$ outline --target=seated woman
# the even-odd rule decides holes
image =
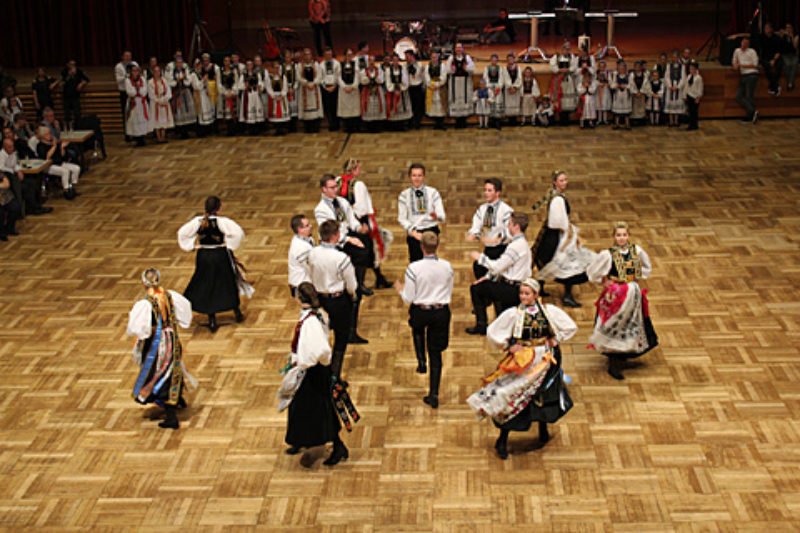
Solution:
[[[469,397],[466,401],[481,418],[489,416],[501,432],[494,446],[501,460],[508,457],[507,443],[509,431],[527,431],[534,421],[539,423],[539,441],[542,445],[550,439],[546,423],[554,423],[564,415],[573,405],[563,381],[562,360],[559,344],[571,338],[577,332],[577,326],[565,312],[552,304],[543,304],[538,295],[540,286],[536,280],[529,278],[520,285],[520,305],[504,310],[487,329],[487,339],[493,347],[503,349],[506,355],[499,363],[496,370],[483,380],[484,387]]]
[[[77,184],[80,173],[80,167],[76,164],[67,162],[67,151],[66,147],[70,144],[69,141],[62,141],[54,140],[50,131],[47,127],[41,126],[37,132],[37,137],[39,141],[36,147],[37,156],[41,159],[53,161],[51,165],[46,172],[50,175],[59,176],[62,181],[62,185],[64,192],[64,197],[68,200],[72,200],[79,195],[74,186]]]

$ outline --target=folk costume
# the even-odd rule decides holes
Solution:
[[[662,111],[666,94],[666,85],[662,79],[650,79],[650,89],[647,100],[646,108],[650,116],[650,125],[658,125],[660,122],[660,115]]]
[[[579,306],[572,296],[572,286],[588,282],[586,270],[597,255],[578,243],[579,228],[570,223],[570,207],[566,195],[553,187],[546,196],[533,206],[534,211],[543,204],[547,204],[547,214],[534,244],[531,250],[534,264],[537,268],[536,279],[540,281],[554,280],[564,285],[565,289],[563,304],[573,307]]]
[[[152,131],[152,126],[147,98],[148,94],[147,84],[142,76],[135,79],[129,78],[125,78],[125,86],[128,99],[126,110],[125,134],[133,138],[137,138],[137,144],[144,144],[143,137]]]
[[[479,128],[484,129],[488,128],[488,123],[494,101],[494,93],[486,87],[474,89],[473,96],[474,111],[479,120]]]
[[[232,68],[226,70],[223,68],[218,71],[218,75],[216,87],[218,92],[216,109],[217,119],[225,120],[227,125],[226,133],[229,137],[236,133],[236,121],[239,115],[239,93],[240,89],[238,72]]]
[[[328,127],[329,131],[338,131],[339,127],[339,121],[337,112],[338,100],[338,83],[341,73],[341,65],[337,60],[333,59],[328,60],[324,59],[318,63],[318,68],[321,74],[321,92],[325,117],[328,123]]]
[[[182,346],[178,333],[178,326],[188,329],[192,320],[192,310],[191,303],[177,292],[164,289],[154,282],[142,277],[146,287],[146,297],[135,304],[130,312],[127,327],[127,334],[137,339],[133,352],[133,359],[140,369],[133,390],[133,397],[136,402],[143,404],[154,403],[166,409],[167,419],[158,425],[164,428],[177,429],[179,424],[175,412],[176,407],[185,407],[184,387],[187,382],[195,388],[198,382],[188,373],[184,362]]]
[[[635,91],[632,97],[631,119],[636,120],[646,119],[646,97],[650,90],[648,74],[646,70],[636,70],[631,74],[631,78]]]
[[[469,54],[465,53],[461,55],[453,55],[447,60],[445,69],[448,73],[448,100],[449,116],[456,118],[456,128],[462,128],[466,126],[466,118],[473,114],[472,94],[474,89],[472,78],[475,66],[472,59]]]
[[[426,91],[425,107],[427,116],[434,118],[436,124],[435,129],[444,129],[444,118],[446,117],[448,108],[447,103],[447,71],[441,61],[430,61],[425,68],[424,75]]]
[[[533,422],[539,422],[539,439],[543,445],[549,438],[546,424],[554,423],[570,410],[573,404],[566,387],[562,366],[562,355],[559,345],[573,336],[577,330],[576,324],[565,312],[553,305],[543,303],[539,298],[530,306],[519,305],[505,310],[487,329],[487,339],[492,347],[502,349],[506,355],[498,364],[496,370],[483,379],[483,387],[468,398],[467,402],[480,419],[488,416],[500,430],[500,435],[495,445],[498,455],[504,460],[507,456],[507,439],[510,431],[528,431]],[[538,288],[535,280],[527,280],[524,284]],[[547,340],[557,345],[547,347]]]
[[[383,70],[375,64],[371,64],[364,69],[360,71],[361,97],[361,120],[368,124],[370,131],[374,133],[380,129],[381,121],[386,120],[387,116]]]
[[[192,77],[189,69],[185,64],[181,68],[173,67],[169,72],[167,79],[171,88],[172,99],[171,103],[174,123],[183,139],[188,137],[187,127],[193,126],[197,121],[192,85]]]
[[[352,61],[345,61],[341,63],[338,79],[337,110],[337,116],[344,121],[346,131],[350,134],[358,130],[358,122],[361,115],[360,76],[356,61]]]
[[[575,82],[575,75],[577,71],[577,58],[570,54],[555,54],[550,61],[551,70],[553,73],[550,94],[555,113],[559,116],[560,123],[565,126],[569,121],[569,114],[575,111],[578,105],[577,90]]]
[[[512,124],[516,123],[517,118],[520,114],[521,110],[523,80],[522,79],[522,70],[517,64],[512,65],[508,65],[501,70],[503,77],[503,94],[504,112],[505,116],[509,118]]]
[[[408,91],[412,109],[413,117],[413,126],[416,130],[420,128],[422,119],[425,114],[425,102],[426,98],[425,91],[425,67],[417,61],[414,56],[406,61],[406,69],[409,85]]]
[[[216,74],[215,69],[219,68],[213,65],[214,69],[207,69],[201,68],[192,73],[195,103],[195,109],[197,113],[197,120],[200,128],[198,132],[201,136],[207,134],[216,121],[216,103],[218,95],[217,90]]]
[[[532,75],[530,78],[526,78],[523,73],[521,93],[521,102],[520,111],[521,121],[523,126],[528,118],[531,120],[531,124],[533,124],[537,105],[537,100],[541,94],[537,80]]]
[[[298,118],[303,122],[306,133],[315,133],[319,131],[319,122],[323,115],[323,104],[320,86],[322,79],[321,71],[316,63],[312,61],[309,63],[302,62],[297,65],[296,72],[299,85],[298,90],[299,94],[298,101]]]
[[[423,184],[419,189],[411,186],[401,192],[398,198],[398,221],[407,233],[406,238],[410,263],[423,258],[420,242],[411,235],[412,230],[421,233],[427,231],[440,232],[439,224],[445,222],[445,211],[440,193],[434,188]],[[431,213],[436,213],[436,218],[431,217]]]
[[[240,102],[238,119],[240,123],[249,125],[251,134],[256,134],[258,130],[265,120],[265,115],[261,93],[264,89],[264,80],[255,70],[247,71],[247,70],[239,76],[237,85],[240,97]]]
[[[267,103],[266,114],[268,121],[276,126],[276,135],[282,135],[286,133],[284,126],[291,120],[291,115],[290,104],[288,96],[288,84],[286,78],[279,72],[272,72],[264,71],[264,78],[265,92],[267,96]]]
[[[209,315],[209,327],[213,333],[217,330],[216,313],[233,310],[238,322],[244,320],[240,308],[240,295],[252,297],[254,290],[245,279],[243,266],[235,257],[233,253],[240,245],[245,236],[241,227],[231,219],[211,214],[195,217],[180,228],[178,232],[178,241],[181,249],[188,252],[197,250],[195,271],[184,293],[185,297],[192,302],[192,307],[195,312]]]
[[[679,115],[684,114],[686,110],[685,104],[686,78],[683,66],[679,63],[671,63],[667,66],[665,79],[666,93],[664,111],[666,114]]]
[[[174,123],[172,109],[170,103],[172,96],[171,87],[162,76],[157,81],[154,77],[148,81],[149,113],[152,118],[152,129],[170,128],[174,128]]]
[[[289,130],[293,132],[296,127],[296,120],[299,114],[299,107],[298,103],[299,93],[299,80],[296,66],[292,63],[282,63],[280,66],[280,73],[286,81],[287,99],[289,103],[290,117],[291,115]]]
[[[587,271],[588,279],[593,282],[607,281],[595,305],[597,309],[594,330],[589,339],[591,347],[609,358],[609,372],[618,379],[623,379],[619,370],[621,360],[639,357],[657,346],[658,340],[650,318],[647,291],[642,289],[638,282],[651,274],[652,268],[649,256],[639,245],[629,244],[622,248],[616,246],[599,252]]]
[[[508,231],[508,222],[514,209],[503,200],[499,199],[494,203],[485,202],[479,206],[473,216],[471,228],[467,233],[479,239],[486,237],[498,242],[494,244],[485,246],[483,253],[488,259],[495,260],[499,258],[506,249],[508,242],[511,238]],[[479,279],[488,273],[488,269],[475,261],[472,266],[475,279]]]
[[[387,119],[391,122],[398,122],[402,124],[412,118],[413,114],[411,103],[408,91],[409,86],[408,75],[405,66],[397,64],[391,66],[385,70],[384,75],[386,90],[386,101]]]
[[[581,128],[584,128],[587,122],[590,127],[594,127],[594,121],[597,120],[598,115],[596,94],[598,89],[597,82],[593,79],[588,85],[583,83],[579,87],[578,91],[579,97],[579,110],[578,115],[580,120]]]
[[[632,77],[630,73],[626,71],[625,73],[617,73],[610,85],[613,92],[613,96],[612,111],[615,115],[615,119],[624,118],[629,118],[632,112],[633,96],[636,92],[636,87],[633,83]]]

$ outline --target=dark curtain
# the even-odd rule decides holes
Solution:
[[[123,49],[129,48],[138,62],[146,64],[149,56],[156,56],[162,64],[172,59],[174,49],[188,46],[193,22],[193,9],[187,0],[5,0],[0,19],[0,33],[3,42],[2,62],[7,67],[35,67],[43,65],[62,65],[69,59],[75,59],[79,65],[107,65],[116,63]]]
[[[761,4],[763,23],[771,22],[776,30],[784,27],[787,22],[793,24],[796,33],[800,19],[800,3],[796,0],[763,0],[759,1],[753,0],[733,0],[729,33],[745,33],[751,31],[749,24],[757,7]],[[756,27],[757,21],[753,25],[752,32],[758,33]]]

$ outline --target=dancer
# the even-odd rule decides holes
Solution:
[[[647,291],[641,289],[637,281],[648,278],[652,270],[650,258],[641,246],[630,243],[629,224],[617,221],[614,225],[614,246],[599,253],[586,271],[591,282],[603,282],[604,288],[596,303],[597,311],[594,330],[589,339],[591,347],[609,358],[608,373],[617,380],[623,380],[622,368],[625,360],[639,357],[657,346],[658,340],[650,318]]]
[[[288,257],[288,282],[291,296],[295,298],[297,287],[302,283],[311,281],[308,259],[309,254],[315,245],[312,235],[312,224],[304,214],[297,214],[292,217],[290,225],[294,234],[289,248]]]
[[[497,260],[506,249],[506,241],[510,239],[507,225],[513,211],[511,207],[501,199],[503,183],[499,178],[489,178],[484,180],[483,190],[485,202],[478,207],[472,219],[472,225],[465,240],[472,242],[479,240],[484,246],[484,254],[488,259]],[[488,269],[474,262],[472,267],[475,279],[479,279],[488,273]]]
[[[209,196],[205,203],[205,215],[195,217],[180,228],[177,239],[182,250],[189,252],[197,250],[195,271],[183,295],[191,302],[194,311],[209,315],[209,329],[213,333],[219,329],[215,314],[233,309],[237,322],[242,322],[244,317],[240,309],[240,294],[252,297],[254,290],[245,280],[241,263],[236,260],[233,251],[238,249],[245,235],[241,227],[234,221],[226,217],[219,216],[221,209],[221,200],[215,196]]]
[[[183,396],[185,381],[196,388],[197,382],[188,372],[183,361],[182,345],[178,333],[178,326],[188,329],[192,320],[192,310],[191,303],[177,292],[160,287],[160,272],[154,268],[148,268],[143,272],[141,280],[146,292],[146,297],[138,301],[130,311],[126,334],[138,338],[133,352],[134,360],[140,368],[133,392],[134,401],[142,404],[155,403],[165,409],[166,419],[158,424],[161,428],[179,429],[179,423],[176,413],[177,408],[187,406]]]
[[[449,307],[452,295],[454,276],[453,268],[448,261],[438,258],[436,254],[439,242],[438,234],[428,231],[422,234],[421,245],[424,257],[410,264],[405,273],[405,284],[398,281],[395,286],[404,303],[409,304],[409,324],[412,329],[413,342],[418,365],[416,371],[422,374],[426,373],[426,348],[430,364],[429,393],[422,401],[434,409],[438,408],[438,399],[442,368],[442,360],[441,353],[448,347],[451,313]]]
[[[506,310],[489,326],[486,337],[492,346],[504,350],[505,356],[499,363],[496,370],[483,380],[484,387],[469,397],[467,402],[480,417],[490,416],[500,433],[495,445],[496,452],[502,460],[508,457],[508,436],[510,431],[528,431],[533,422],[538,422],[540,447],[549,440],[548,423],[554,423],[570,410],[573,404],[565,385],[562,367],[562,356],[559,345],[573,336],[578,327],[564,311],[551,304],[543,304],[538,295],[540,285],[533,279],[529,278],[520,285],[519,292],[520,305]]]
[[[392,233],[378,226],[376,219],[376,212],[373,206],[370,193],[365,183],[361,179],[361,162],[350,157],[344,164],[343,173],[337,180],[339,196],[347,200],[350,204],[356,217],[362,225],[366,224],[369,229],[369,236],[373,245],[369,250],[371,267],[376,277],[375,289],[391,288],[392,284],[386,280],[380,269],[381,263],[388,253],[388,248],[393,239]]]
[[[535,266],[539,269],[535,277],[541,282],[542,296],[548,296],[544,291],[544,280],[554,280],[564,285],[563,305],[570,307],[578,307],[582,306],[573,298],[572,287],[587,282],[586,269],[593,260],[596,254],[582,246],[578,228],[570,223],[570,207],[565,193],[568,183],[566,171],[558,170],[553,173],[551,190],[532,207],[535,212],[545,202],[547,206],[547,215],[534,244],[531,250]]]
[[[323,464],[333,466],[350,455],[339,435],[341,426],[332,397],[331,349],[328,343],[328,327],[320,311],[320,300],[316,291],[311,283],[303,282],[298,286],[296,299],[301,306],[300,316],[294,331],[291,347],[290,363],[291,369],[286,375],[279,394],[281,402],[278,410],[283,410],[288,402],[288,416],[285,442],[290,446],[284,453],[295,456],[304,448],[309,448],[333,442],[333,450]],[[308,466],[301,459],[302,466]]]
[[[408,174],[412,186],[402,191],[398,198],[398,221],[407,233],[406,239],[410,262],[421,259],[423,255],[420,245],[421,234],[428,230],[439,233],[439,224],[444,223],[446,216],[441,196],[435,188],[424,185],[425,175],[425,168],[422,164],[414,163],[409,168]]]

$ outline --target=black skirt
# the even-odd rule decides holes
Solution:
[[[561,355],[559,347],[554,350],[558,365],[552,365],[545,376],[543,384],[551,383],[546,389],[540,390],[525,408],[516,416],[503,424],[494,424],[500,429],[511,431],[528,431],[533,422],[539,422],[554,423],[567,413],[572,407],[573,403],[561,376]],[[564,407],[561,406],[562,392],[564,399]]]
[[[541,269],[553,259],[559,243],[560,235],[560,230],[544,227],[541,231],[542,233],[541,238],[534,245],[535,249],[532,251],[535,265]]]
[[[329,366],[318,365],[308,369],[305,376],[288,409],[288,421],[285,442],[291,446],[298,447],[311,447],[323,445],[336,439],[341,428],[341,424],[332,401],[331,392],[331,380],[332,374]]]
[[[184,293],[185,297],[191,302],[193,311],[205,314],[210,314],[222,312],[239,308],[240,302],[235,274],[232,264],[230,254],[227,248],[221,247],[219,248],[202,248],[197,251],[195,272]]]

